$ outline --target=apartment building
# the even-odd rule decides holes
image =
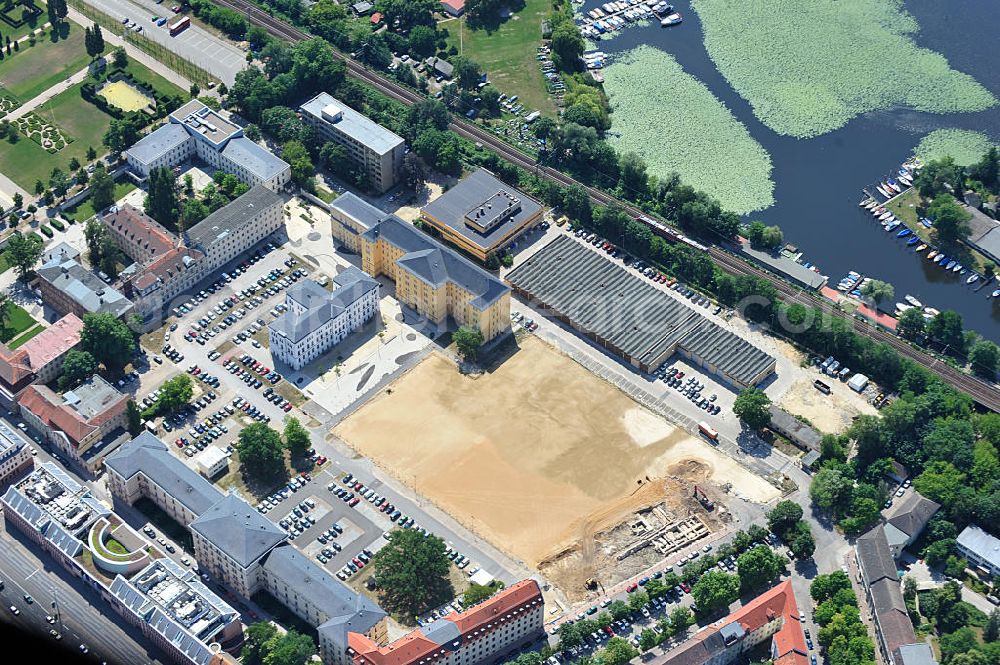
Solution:
[[[27,472],[33,468],[33,457],[30,453],[29,444],[16,430],[12,428],[4,421],[0,421],[0,488],[4,488],[20,478]]]
[[[42,265],[36,270],[39,291],[45,302],[62,314],[73,314],[82,319],[86,314],[108,313],[124,321],[134,310],[133,304],[125,296],[75,260],[56,258]]]
[[[1000,576],[1000,539],[988,533],[976,525],[969,525],[959,535],[956,541],[956,549],[960,555],[966,559],[972,567],[991,577]]]
[[[331,217],[331,235],[348,250],[357,254],[361,254],[361,236],[389,215],[383,211],[350,192],[346,192],[328,205],[328,210]]]
[[[110,208],[102,218],[118,244],[137,263],[136,268],[127,278],[125,289],[134,302],[145,329],[150,329],[161,322],[163,310],[177,297],[193,288],[202,281],[215,276],[221,267],[280,228],[283,222],[282,213],[284,198],[262,185],[257,185],[232,202],[214,212],[179,237],[168,231],[143,212],[129,205]]]
[[[395,282],[395,297],[403,304],[413,309],[439,327],[445,327],[450,316],[459,326],[466,325],[479,328],[486,342],[510,330],[510,289],[497,278],[396,216],[387,216],[361,235],[362,269],[371,276],[384,275]]]
[[[516,189],[502,182],[486,169],[480,168],[443,193],[421,210],[421,219],[437,230],[443,239],[481,262],[485,262],[489,254],[503,254],[526,231],[541,223],[544,209],[542,204]]]
[[[405,150],[404,139],[323,91],[300,107],[301,115],[304,122],[314,128],[321,137],[344,146],[351,161],[365,172],[373,190],[382,193],[394,187],[399,181]]]
[[[728,616],[709,625],[675,648],[651,659],[648,665],[725,665],[732,662],[764,642],[770,639],[769,657],[775,665],[808,665],[810,661],[791,582],[787,580],[765,592]]]
[[[96,473],[102,466],[108,443],[122,434],[127,427],[126,407],[129,397],[118,390],[98,375],[94,375],[79,386],[60,395],[43,384],[32,385],[23,392],[18,400],[21,414],[30,425],[44,434],[49,441],[64,454],[80,463],[92,473]],[[98,454],[90,454],[96,447]]]
[[[49,383],[61,373],[62,362],[66,354],[79,344],[83,323],[81,319],[73,314],[67,314],[14,351],[0,343],[0,403],[9,410],[15,408],[17,396],[28,386],[34,383]]]
[[[484,601],[461,612],[453,612],[384,646],[379,646],[376,640],[359,632],[352,632],[348,637],[351,665],[474,665],[494,662],[544,637],[544,603],[538,583],[531,579],[518,582]]]
[[[250,186],[261,185],[273,191],[281,190],[289,181],[291,176],[290,166],[264,148],[244,137],[243,129],[195,98],[170,114],[168,123],[142,138],[127,150],[126,156],[131,169],[142,178],[148,177],[153,168],[172,167],[196,157],[214,167],[235,175]]]
[[[916,541],[929,521],[939,509],[940,505],[915,491],[911,491],[905,500],[898,504],[886,515],[885,530],[886,539],[893,557],[898,559],[901,555],[904,548]]]
[[[354,331],[361,327],[378,313],[380,284],[357,268],[351,267],[334,277],[335,289],[331,292],[313,280],[302,280],[286,291],[286,302],[290,309],[268,326],[270,352],[274,358],[297,370],[328,352]]]

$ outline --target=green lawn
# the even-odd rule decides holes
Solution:
[[[136,80],[149,86],[161,94],[168,95],[179,95],[187,99],[189,98],[188,91],[181,88],[140,63],[130,60],[128,65],[125,71],[132,75]]]
[[[6,343],[21,333],[38,324],[25,310],[12,301],[9,300],[4,303],[3,308],[2,319],[0,319],[0,342]]]
[[[38,324],[9,342],[8,347],[12,350],[16,349],[21,346],[46,329],[45,325]]]
[[[89,219],[96,213],[92,205],[91,198],[89,197],[71,209],[63,210],[63,216],[70,218],[78,223],[82,223]],[[115,202],[136,188],[135,184],[130,180],[126,180],[116,182],[114,194]]]
[[[15,52],[0,62],[0,78],[5,88],[24,103],[86,66],[90,60],[84,49],[83,29],[75,24],[67,24],[68,32],[66,36],[53,43],[48,33],[36,42],[35,46],[22,45],[20,52]]]
[[[36,0],[34,4],[41,10],[41,13],[33,17],[27,22],[16,28],[12,28],[5,22],[0,21],[0,32],[2,32],[5,43],[8,36],[12,42],[42,26],[48,22],[46,4],[40,0]],[[19,5],[11,12],[7,14],[13,18],[20,18],[23,8]]]
[[[440,27],[449,29],[448,46],[461,47],[462,54],[478,63],[489,76],[490,81],[499,89],[509,95],[517,94],[526,108],[554,115],[557,109],[546,89],[545,80],[536,57],[538,47],[542,43],[540,23],[551,12],[551,0],[526,0],[525,7],[492,32],[484,29],[471,30],[462,19],[443,22]]]

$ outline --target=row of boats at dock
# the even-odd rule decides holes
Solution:
[[[612,32],[634,22],[646,20],[659,20],[662,27],[676,26],[683,21],[683,16],[664,0],[615,0],[585,12],[585,17],[581,16],[577,19],[584,36],[596,39],[606,32]]]
[[[849,271],[847,275],[838,282],[837,289],[849,296],[858,299],[862,299],[864,286],[873,279],[855,271]],[[941,312],[937,309],[924,305],[912,295],[906,295],[903,302],[895,303],[895,311],[897,315],[909,309],[920,309],[924,317],[929,320]]]

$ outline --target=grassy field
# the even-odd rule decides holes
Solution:
[[[16,349],[24,344],[34,337],[36,336],[47,328],[41,324],[37,324],[11,341],[7,346],[12,350]]]
[[[2,320],[0,320],[0,342],[5,343],[13,339],[18,335],[38,324],[26,311],[15,303],[9,300],[4,303],[3,308]]]
[[[909,191],[893,200],[887,207],[891,212],[924,241],[933,248],[939,247],[933,229],[928,229],[918,222],[924,203],[919,194],[914,188]],[[958,261],[965,267],[982,274],[985,266],[989,261],[986,257],[963,244],[948,248],[945,253]],[[920,255],[926,257],[931,250],[929,249]]]
[[[22,45],[21,50],[0,62],[0,80],[8,91],[24,102],[29,100],[86,66],[90,59],[85,52],[82,28],[74,24],[68,26],[67,36],[53,43],[48,33],[32,47]]]
[[[92,203],[89,197],[73,208],[62,211],[65,217],[70,218],[79,223],[83,223],[95,214]],[[130,180],[116,182],[114,196],[116,201],[120,199],[131,191],[137,188]]]
[[[440,26],[449,30],[448,47],[454,45],[465,56],[480,64],[492,83],[504,93],[518,95],[526,108],[538,110],[549,115],[555,115],[556,108],[545,87],[545,81],[536,58],[537,48],[542,42],[540,24],[551,10],[551,0],[526,0],[525,7],[495,30],[489,31],[484,29],[472,30],[460,20],[445,21]]]
[[[159,93],[166,95],[181,95],[185,100],[189,98],[188,92],[146,67],[140,63],[130,60],[128,65],[125,71],[133,76],[136,81],[143,83],[152,88]]]

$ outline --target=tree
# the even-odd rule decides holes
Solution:
[[[679,606],[672,609],[669,615],[670,623],[670,627],[674,635],[679,634],[695,623],[695,618],[690,608],[683,606]]]
[[[904,338],[913,341],[917,340],[923,336],[925,332],[926,323],[921,309],[913,308],[905,311],[900,315],[897,321],[897,332]]]
[[[388,543],[377,552],[371,563],[375,567],[374,578],[379,588],[381,605],[390,611],[407,616],[416,616],[433,607],[453,595],[452,585],[448,578],[449,566],[444,540],[434,535],[425,536],[416,530],[405,529],[391,532]]]
[[[409,49],[411,53],[422,59],[434,55],[437,38],[437,33],[433,27],[425,25],[418,25],[411,30],[408,39]]]
[[[701,576],[692,588],[691,593],[694,600],[701,613],[708,614],[726,608],[739,597],[740,589],[740,577],[716,570],[711,570]]]
[[[984,378],[991,380],[995,378],[998,367],[1000,364],[1000,350],[995,343],[985,339],[981,339],[974,343],[969,353],[969,361],[973,371],[978,375]]]
[[[92,28],[85,28],[85,48],[88,55],[94,58],[102,53],[105,49],[105,42],[99,25],[94,23]]]
[[[643,629],[639,636],[639,648],[643,651],[647,651],[658,644],[658,638],[656,632],[650,629]]]
[[[68,177],[62,170],[57,167],[52,170],[49,181],[49,185],[56,197],[64,197],[70,186],[70,182]]]
[[[82,350],[89,352],[97,362],[114,371],[120,370],[130,360],[135,349],[135,339],[133,333],[126,324],[110,313],[88,313],[83,316],[83,328],[81,332],[81,345]]]
[[[960,628],[952,633],[941,635],[939,642],[943,663],[949,663],[955,656],[969,652],[973,650],[979,645],[974,631],[971,627],[965,626]]]
[[[150,172],[148,190],[148,196],[146,200],[145,211],[158,222],[169,228],[175,227],[179,218],[178,203],[174,177],[170,169],[164,166],[155,168]]]
[[[123,47],[118,47],[113,51],[112,58],[113,65],[117,68],[123,69],[128,66],[129,59],[125,50]]]
[[[894,287],[889,283],[884,281],[872,279],[863,285],[861,291],[863,295],[869,298],[877,304],[880,304],[885,301],[891,301],[895,295]]]
[[[251,475],[261,477],[271,477],[284,471],[284,460],[281,441],[277,432],[264,423],[254,423],[241,430],[236,447],[240,457],[241,466]]]
[[[770,423],[770,415],[769,408],[771,400],[764,392],[756,388],[751,387],[741,391],[734,402],[733,409],[734,414],[743,422],[752,429],[762,429]]]
[[[271,638],[266,644],[263,665],[305,665],[310,662],[316,651],[315,644],[310,636],[299,633],[293,629],[282,635],[277,635]]]
[[[119,153],[125,150],[136,142],[139,137],[139,129],[134,121],[128,116],[121,118],[114,118],[110,120],[108,128],[103,137],[102,141],[112,152]]]
[[[614,620],[621,620],[627,618],[631,615],[632,611],[628,606],[628,604],[621,600],[614,600],[608,608],[608,610]]]
[[[97,368],[97,363],[91,354],[85,351],[74,349],[65,354],[61,368],[61,374],[58,381],[59,389],[64,391],[75,387],[94,374]]]
[[[464,593],[462,599],[463,607],[467,608],[484,601],[491,597],[498,589],[495,582],[488,585],[482,585],[471,583],[469,587]]]
[[[207,217],[211,212],[204,202],[195,198],[189,198],[184,200],[181,212],[178,219],[178,225],[179,229],[189,229]]]
[[[278,630],[276,625],[269,621],[259,621],[247,627],[245,634],[245,640],[241,652],[241,657],[245,665],[261,665],[267,650],[267,646],[271,640],[278,636]]]
[[[159,413],[168,413],[176,410],[188,404],[193,396],[193,387],[190,375],[186,374],[180,374],[164,382],[160,388],[160,394],[154,405]]]
[[[563,210],[570,219],[584,225],[590,225],[593,219],[593,211],[590,199],[588,193],[579,185],[572,185],[565,190],[563,197]]]
[[[9,238],[5,254],[7,261],[14,267],[18,277],[23,279],[32,269],[41,256],[44,248],[44,243],[41,237],[33,233],[24,235],[16,233]]]
[[[303,456],[311,447],[311,442],[309,432],[303,427],[298,419],[294,417],[286,417],[285,422],[284,431],[285,447],[290,451],[293,456]]]
[[[971,215],[960,206],[954,197],[949,194],[938,194],[927,208],[926,214],[933,222],[933,226],[938,240],[945,245],[952,245],[968,236],[970,230],[968,225]]]
[[[419,191],[424,187],[427,177],[427,168],[425,163],[421,157],[413,152],[408,152],[404,157],[402,167],[402,178],[405,185],[415,191]]]
[[[752,549],[740,555],[737,560],[738,572],[742,592],[746,592],[758,589],[779,576],[786,568],[784,558],[765,545],[758,545]]]
[[[781,228],[775,225],[765,227],[762,239],[763,246],[771,250],[776,250],[784,244],[783,232],[782,232]]]
[[[88,146],[86,153],[86,157],[87,161],[92,161],[96,159],[97,155],[95,148],[92,146]]]
[[[776,534],[781,534],[785,532],[797,522],[802,519],[803,513],[802,507],[798,504],[792,501],[784,500],[775,505],[773,509],[766,514],[769,529]]]
[[[957,191],[961,187],[962,177],[962,168],[955,164],[953,157],[946,157],[929,162],[923,167],[915,180],[914,184],[923,198],[933,198],[944,193]]]
[[[922,495],[944,506],[950,506],[954,501],[960,487],[965,483],[966,475],[962,473],[950,462],[936,460],[928,463],[921,474],[913,482],[914,488]]]
[[[639,651],[623,638],[617,636],[610,638],[601,653],[601,660],[604,665],[624,665],[637,656]]]
[[[806,521],[799,521],[796,525],[793,533],[787,542],[790,550],[795,557],[799,559],[806,559],[812,556],[815,550],[815,540],[811,532],[811,529]]]
[[[310,190],[314,188],[313,180],[313,176],[315,172],[311,157],[303,144],[297,140],[293,140],[285,143],[282,148],[282,158],[291,166],[291,177],[294,182],[305,189]]]
[[[93,175],[90,182],[91,202],[95,211],[102,211],[114,203],[114,193],[115,185],[114,181],[105,168],[102,162],[95,166]]]
[[[818,472],[810,486],[810,496],[814,504],[825,510],[833,511],[837,515],[841,514],[847,507],[851,501],[854,480],[839,468],[825,467]]]
[[[459,56],[453,61],[454,69],[454,78],[461,88],[467,90],[471,90],[475,88],[481,80],[482,74],[482,69],[476,62],[466,57]]]
[[[142,429],[141,413],[135,401],[130,399],[127,403],[126,408],[127,428],[130,435],[134,437],[141,433]]]
[[[818,604],[822,603],[832,598],[839,592],[843,590],[851,590],[852,588],[850,580],[847,574],[842,571],[836,571],[832,573],[817,575],[810,585],[810,594],[814,601]]]
[[[482,333],[476,328],[469,326],[462,326],[456,330],[452,337],[462,357],[467,360],[475,360],[484,341]]]
[[[983,633],[983,638],[985,642],[992,642],[1000,639],[1000,609],[994,608],[990,613],[985,627]]]
[[[644,590],[638,590],[633,592],[629,598],[628,603],[629,607],[632,612],[639,612],[649,601],[649,596]]]
[[[923,550],[923,555],[927,565],[933,568],[939,568],[943,566],[953,549],[955,542],[954,538],[933,541]]]
[[[551,45],[553,62],[560,71],[570,72],[577,71],[580,67],[579,57],[584,51],[586,46],[584,41],[575,25],[567,21],[561,23],[553,28],[551,39]]]

